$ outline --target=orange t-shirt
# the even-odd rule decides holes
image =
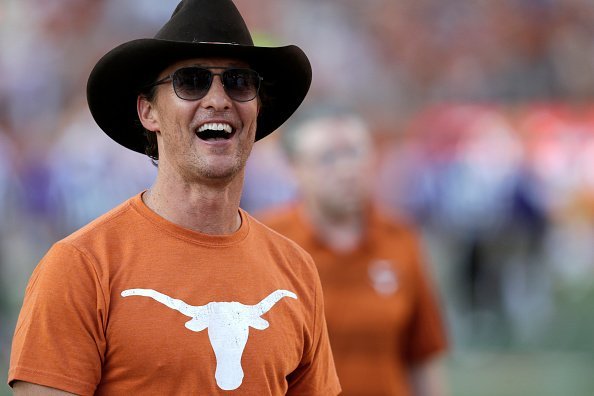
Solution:
[[[337,395],[340,391],[327,335],[320,284],[312,258],[292,242],[271,231],[241,210],[242,224],[238,231],[229,236],[212,236],[185,229],[167,221],[148,209],[138,195],[53,246],[35,270],[29,282],[13,341],[8,382],[21,380],[84,395],[198,394],[293,395]]]
[[[370,216],[366,238],[356,250],[347,254],[339,254],[325,246],[303,214],[303,208],[298,206],[272,210],[260,216],[264,223],[293,240],[311,254],[318,268],[323,288],[329,334],[337,369],[344,395],[409,395],[411,391],[408,375],[412,366],[434,356],[446,348],[447,342],[437,303],[424,270],[417,238],[409,229],[382,217],[376,211]]]

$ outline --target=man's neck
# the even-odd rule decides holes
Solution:
[[[319,237],[328,247],[337,252],[342,253],[347,253],[352,251],[359,247],[364,237],[365,231],[365,217],[364,212],[356,212],[331,215],[318,207],[311,207],[306,209],[309,217]]]
[[[229,183],[220,185],[214,184],[209,185],[194,183],[168,183],[158,177],[151,188],[143,194],[143,200],[150,209],[167,220],[185,228],[211,235],[226,235],[231,234],[238,230],[241,224],[241,217],[239,213],[239,205],[243,183],[241,177],[237,177]]]

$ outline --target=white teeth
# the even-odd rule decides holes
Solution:
[[[202,125],[198,130],[198,132],[202,132],[206,130],[209,130],[224,131],[229,134],[232,133],[232,128],[229,124],[223,123],[209,123]]]

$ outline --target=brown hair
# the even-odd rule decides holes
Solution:
[[[159,155],[158,148],[156,133],[148,130],[144,127],[145,146],[144,151],[146,155],[150,158],[152,163],[156,166],[158,166]],[[140,96],[143,96],[148,102],[153,102],[155,98],[157,86],[153,86],[140,93]]]

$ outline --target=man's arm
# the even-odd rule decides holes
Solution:
[[[62,391],[57,389],[44,386],[27,382],[21,381],[16,381],[13,385],[13,394],[16,396],[57,396],[74,395],[74,394]]]
[[[441,359],[437,358],[417,365],[410,370],[410,376],[413,389],[413,394],[416,396],[447,396],[448,394],[443,365]]]
[[[34,271],[28,284],[12,341],[10,367],[7,380],[13,384],[17,381],[48,386],[77,394],[86,395],[92,394],[101,380],[102,362],[106,346],[104,326],[107,320],[106,298],[94,264],[77,248],[66,242],[61,242],[53,245]],[[39,395],[47,393],[34,388],[25,394]]]

